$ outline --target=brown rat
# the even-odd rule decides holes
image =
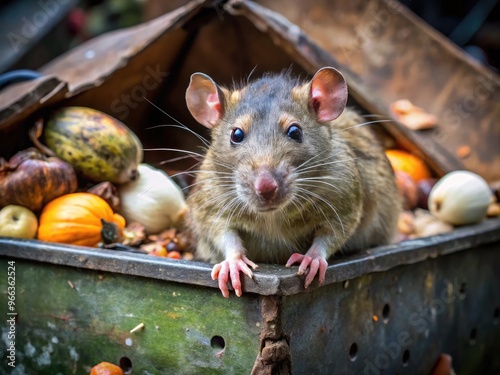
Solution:
[[[320,284],[324,281],[328,257],[340,250],[357,250],[387,243],[393,238],[400,205],[393,171],[377,139],[366,126],[356,126],[363,123],[363,118],[346,106],[347,86],[341,73],[327,66],[319,70],[309,82],[303,82],[286,74],[265,76],[243,87],[230,90],[220,87],[209,77],[201,73],[193,73],[186,95],[187,105],[195,120],[211,129],[212,142],[198,172],[193,191],[187,200],[190,210],[189,224],[197,242],[197,253],[200,258],[216,263],[211,276],[219,279],[219,287],[225,297],[229,296],[227,283],[229,279],[237,295],[241,295],[240,271],[251,278],[255,262],[299,264],[298,275],[306,273],[305,284],[306,289],[318,273]]]

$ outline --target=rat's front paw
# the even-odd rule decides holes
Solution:
[[[285,266],[289,267],[294,264],[300,262],[299,268],[297,274],[302,276],[309,269],[306,276],[304,286],[306,289],[311,284],[317,274],[318,274],[319,283],[320,285],[324,282],[326,271],[328,264],[324,256],[310,250],[305,254],[295,253],[291,255]]]
[[[213,266],[211,276],[213,280],[218,279],[219,288],[225,298],[229,298],[229,292],[227,283],[230,277],[232,287],[239,298],[242,294],[240,276],[240,271],[242,272],[250,278],[253,278],[253,274],[248,265],[254,269],[258,267],[255,263],[250,260],[245,256],[242,256],[237,258],[226,260]]]

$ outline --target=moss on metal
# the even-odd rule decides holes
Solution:
[[[215,289],[135,277],[16,260],[16,310],[18,314],[16,328],[16,368],[19,373],[36,374],[89,374],[92,366],[102,361],[117,363],[121,357],[128,357],[132,362],[134,374],[236,374],[249,373],[259,351],[260,313],[257,295],[248,294],[241,298],[223,299]],[[2,361],[0,373],[12,373],[6,362]],[[7,261],[4,257],[1,262],[2,274],[7,275]],[[0,306],[7,306],[7,296],[4,292],[0,296]],[[141,322],[145,327],[133,333],[129,332]],[[6,343],[4,339],[0,343],[0,350],[5,353]],[[5,332],[6,325],[2,325],[2,336]]]

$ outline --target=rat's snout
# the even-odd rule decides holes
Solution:
[[[260,169],[257,174],[254,184],[255,191],[259,197],[266,201],[270,202],[273,201],[277,194],[278,188],[278,183],[276,179],[271,172],[267,169]]]
[[[271,212],[284,207],[287,203],[290,197],[290,182],[289,167],[284,164],[272,165],[262,162],[257,165],[249,167],[242,175],[237,186],[240,198],[245,202],[248,208],[255,212]]]

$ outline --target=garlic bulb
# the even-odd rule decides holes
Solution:
[[[169,227],[180,225],[187,208],[184,196],[181,190],[170,178],[167,174],[146,164],[140,164],[138,167],[139,176],[136,180],[128,182],[119,186],[118,191],[120,198],[120,206],[119,213],[126,218],[127,223],[137,222],[144,225],[147,234],[158,233]]]
[[[468,171],[454,171],[441,178],[432,189],[429,195],[428,206],[432,214],[441,220],[454,225],[460,225],[476,223],[480,221],[485,217],[492,193],[488,185],[484,179],[476,174]]]

